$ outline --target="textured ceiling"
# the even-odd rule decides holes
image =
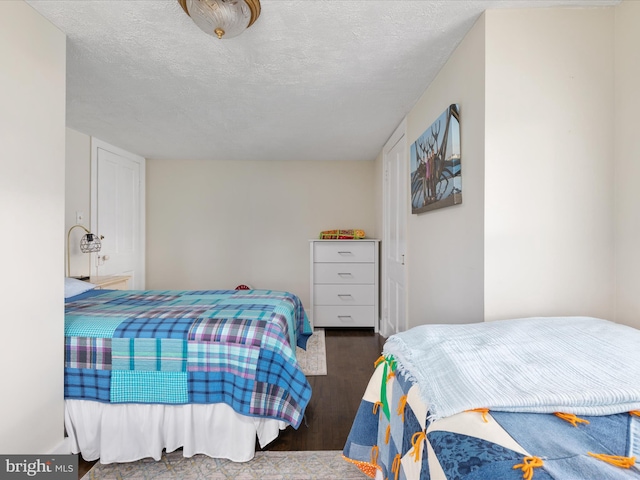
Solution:
[[[603,6],[617,4],[615,0],[261,0],[262,15],[250,29],[234,39],[220,40],[201,32],[174,0],[26,0],[67,35],[67,126],[150,159],[277,160],[372,160],[439,71],[451,53],[483,11],[489,8],[564,6]]]

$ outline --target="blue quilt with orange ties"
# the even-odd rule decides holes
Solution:
[[[640,410],[601,416],[586,416],[557,413],[517,413],[476,409],[434,420],[422,398],[417,385],[392,356],[385,356],[380,359],[363,397],[344,448],[342,456],[372,478],[395,480],[587,480],[640,479]]]
[[[67,299],[65,306],[65,398],[88,400],[110,403],[177,404],[200,403],[226,403],[240,414],[282,420],[296,428],[300,425],[311,394],[311,388],[295,357],[295,345],[304,348],[312,332],[300,299],[291,293],[267,290],[145,291],[102,291],[96,290]]]

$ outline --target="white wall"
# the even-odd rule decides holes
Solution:
[[[0,450],[3,454],[22,453],[46,453],[58,447],[63,439],[63,293],[65,126],[65,36],[23,1],[1,1],[0,6],[0,141],[3,150],[0,165],[0,249],[3,254],[1,290],[2,304],[0,346],[0,366],[2,382],[0,434]]]
[[[537,315],[590,315],[614,319],[614,150],[617,158],[618,218],[618,310],[620,319],[628,323],[639,322],[640,302],[636,293],[640,273],[640,256],[637,252],[640,223],[634,208],[640,201],[635,184],[639,148],[633,138],[638,129],[638,3],[626,2],[615,8],[574,8],[489,10],[475,25],[406,118],[410,144],[452,103],[460,103],[461,119],[463,204],[409,217],[408,228],[409,326],[427,323],[455,323]],[[614,90],[619,93],[614,104]]]
[[[384,168],[383,162],[384,158],[383,151],[381,151],[376,158],[373,165],[374,171],[374,183],[372,187],[374,191],[375,229],[372,233],[373,237],[381,239],[383,232],[383,184],[384,178],[383,174]],[[382,250],[380,247],[380,256],[382,256]]]
[[[453,103],[458,103],[460,108],[462,183],[463,204],[416,215],[410,213],[407,224],[408,314],[409,327],[429,323],[461,323],[482,321],[483,283],[484,130],[484,38],[485,30],[484,17],[480,17],[407,117],[407,137],[409,146]],[[424,59],[428,62],[428,51]]]
[[[374,162],[355,162],[171,161],[147,160],[147,289],[217,289],[232,288],[241,283],[247,283],[254,287],[289,291],[299,296],[305,306],[309,308],[309,239],[317,238],[321,230],[362,228],[371,237],[375,228],[374,181]]]
[[[91,226],[90,202],[91,137],[67,127],[66,132],[65,194],[65,235],[72,226],[76,224],[76,212],[82,212],[84,216],[83,224],[87,229]],[[71,233],[69,247],[71,260],[70,265],[70,276],[90,275],[90,256],[81,252],[79,248],[80,239],[85,233],[82,229],[76,228]]]
[[[577,9],[555,8],[523,10],[491,10],[486,12],[485,286],[485,320],[542,315],[589,315],[613,319],[613,131],[614,115],[613,92],[613,8]]]
[[[615,226],[616,252],[616,321],[640,328],[640,190],[638,182],[640,178],[640,144],[638,137],[640,130],[640,57],[638,50],[640,43],[640,2],[626,0],[615,8],[615,128],[613,150],[615,157],[615,205],[616,209]]]

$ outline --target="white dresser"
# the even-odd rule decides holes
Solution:
[[[310,282],[311,321],[314,327],[372,327],[377,333],[379,312],[378,262],[379,239],[361,239],[359,240],[310,240],[311,277]]]

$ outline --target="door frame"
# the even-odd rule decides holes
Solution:
[[[130,288],[139,289],[144,289],[146,284],[146,239],[145,235],[146,229],[146,206],[145,202],[146,196],[146,158],[132,153],[110,144],[94,137],[91,137],[91,167],[90,171],[91,177],[91,198],[90,202],[91,222],[91,231],[98,234],[97,229],[98,187],[98,170],[97,166],[99,149],[107,150],[115,154],[126,158],[140,165],[139,176],[139,217],[138,233],[139,243],[138,248],[140,253],[137,259],[136,272],[138,280],[138,285]],[[95,270],[97,259],[94,255],[91,255],[91,271]]]
[[[407,121],[405,117],[387,141],[383,147],[382,168],[382,226],[381,277],[381,282],[382,305],[380,323],[380,334],[385,337],[389,336],[386,319],[389,311],[387,288],[388,283],[387,278],[388,273],[387,260],[389,246],[387,240],[389,233],[389,223],[388,218],[390,214],[387,207],[390,193],[389,190],[389,177],[387,167],[387,159],[390,152],[399,142],[404,142],[405,158],[407,155]],[[404,304],[405,302],[405,314],[408,313],[408,297],[405,293]],[[405,268],[404,275],[404,280],[405,292],[407,292],[407,273]],[[404,235],[405,241],[407,238],[407,221],[404,222],[405,230]],[[407,200],[405,197],[405,213],[408,206]],[[408,327],[408,319],[405,319],[407,324]],[[405,255],[405,265],[407,258]],[[408,182],[406,178],[403,181]]]

